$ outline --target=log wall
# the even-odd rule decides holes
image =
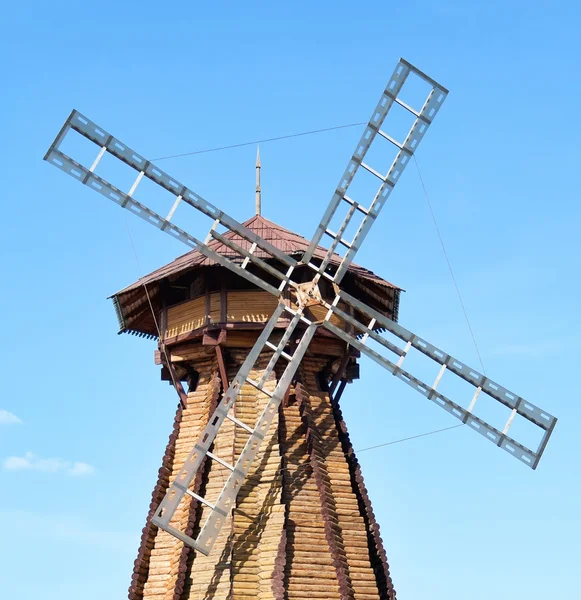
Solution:
[[[275,419],[237,499],[237,504],[208,557],[195,552],[168,534],[150,525],[145,526],[129,596],[131,600],[373,600],[395,600],[376,523],[370,519],[368,501],[359,470],[353,468],[353,455],[339,410],[326,392],[319,389],[317,375],[328,362],[328,357],[306,356],[299,370],[297,383]],[[178,412],[150,507],[150,515],[177,473],[214,407],[220,401],[221,387],[216,360],[199,342],[191,342],[187,361],[200,373],[197,388],[188,393],[188,406]],[[247,434],[227,421],[215,441],[213,452],[232,463],[247,440]],[[193,486],[204,498],[215,500],[228,474],[219,464],[206,462]],[[246,384],[236,402],[236,417],[252,425],[266,404],[267,396]],[[208,510],[187,496],[174,517],[174,525],[195,536]],[[228,377],[233,378],[246,353],[244,349],[229,348],[227,354]],[[263,355],[251,375],[257,380],[270,357]],[[277,382],[274,373],[268,386],[273,390]]]
[[[224,322],[223,315],[226,315],[225,323],[266,323],[278,305],[278,299],[266,292],[258,291],[226,291],[224,294],[213,292],[195,299],[172,306],[167,309],[167,322],[164,339],[169,339],[195,331],[209,324],[215,324]],[[314,319],[322,320],[328,311],[323,306],[313,306],[310,310]],[[340,327],[344,327],[344,323],[333,315],[331,322]],[[339,303],[339,308],[344,308],[344,303]],[[297,305],[290,304],[295,310]],[[224,299],[225,307],[221,307]]]

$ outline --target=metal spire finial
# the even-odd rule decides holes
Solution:
[[[257,215],[261,215],[261,194],[260,173],[261,167],[259,146],[257,147],[256,168],[256,191],[255,200],[256,206],[255,210]]]

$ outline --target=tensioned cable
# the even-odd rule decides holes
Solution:
[[[317,134],[330,131],[365,125],[365,122],[353,123],[291,134],[236,144],[222,146],[205,149],[184,153],[164,156],[151,159],[157,161],[225,150],[287,139],[304,136]],[[445,258],[468,328],[483,372],[486,376],[486,371],[468,315],[449,258],[445,245],[434,214],[415,153],[413,157],[426,200]]]
[[[154,322],[158,335],[161,340],[161,333],[155,313],[147,287],[145,283],[143,285],[152,314]],[[130,242],[133,250],[134,255],[140,274],[142,271],[141,267],[136,250],[127,221],[125,221],[125,224]]]
[[[157,161],[225,150],[287,139],[304,136],[317,134],[330,131],[365,125],[365,122],[354,123],[341,125],[280,136],[247,142],[216,147],[178,154],[164,156],[151,159]],[[483,372],[486,376],[486,371],[468,315],[451,264],[445,245],[434,214],[415,153],[413,157],[426,200],[444,255],[470,334]]]
[[[365,125],[366,121],[348,124],[268,138],[235,144],[221,146],[154,158],[153,161],[165,160],[213,152],[266,143],[299,137],[318,134],[330,131]],[[419,166],[417,159],[413,154],[415,164],[425,197],[444,255],[472,340],[483,372],[486,375],[485,368],[467,312],[451,264],[427,191]],[[449,427],[432,431],[417,435],[358,450],[358,453],[431,435],[464,426],[460,424]],[[160,332],[146,285],[144,287],[159,336]],[[139,266],[139,263],[130,233],[128,228],[129,237]]]
[[[357,126],[366,125],[366,122],[357,122],[359,123],[354,123],[336,126],[315,130],[306,131],[292,134],[252,141],[229,145],[205,149],[178,154],[159,157],[151,159],[153,161],[157,161],[188,156],[242,147],[252,145],[261,144],[298,137],[322,133],[334,130],[349,128]]]
[[[457,283],[441,233],[436,220],[422,175],[419,167],[420,166],[414,153],[413,157],[419,177],[424,193],[425,199],[427,203],[443,252],[457,295],[474,345],[481,367],[484,375],[486,375],[485,368],[483,362],[470,321],[467,313],[459,287]]]
[[[160,329],[146,283],[143,284],[143,285],[151,312],[158,335],[159,339],[162,343],[160,347],[163,352],[169,365],[170,358],[163,342]],[[142,273],[142,271],[140,263],[127,221],[125,219],[125,224],[138,268],[140,273]],[[179,393],[178,386],[171,368],[167,368],[172,380],[173,386],[177,393],[181,404],[182,403],[182,399]]]
[[[412,436],[384,443],[361,449],[355,450],[355,452],[363,452],[376,449],[387,446],[427,436],[442,432],[460,427],[461,427],[465,424],[461,423],[456,425]]]

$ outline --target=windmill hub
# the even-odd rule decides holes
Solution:
[[[305,308],[319,305],[323,306],[323,299],[318,285],[315,279],[314,280],[306,283],[296,284],[295,291],[297,302],[301,308]]]

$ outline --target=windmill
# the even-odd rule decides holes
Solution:
[[[123,329],[159,338],[158,362],[180,397],[176,426],[154,495],[129,598],[396,598],[378,530],[337,403],[346,383],[357,377],[357,356],[364,354],[432,402],[531,468],[536,469],[557,419],[397,323],[398,290],[385,282],[372,290],[370,272],[353,264],[355,256],[446,98],[448,90],[401,58],[380,98],[310,242],[259,217],[241,224],[77,111],[72,112],[45,156],[49,163],[193,249],[178,264],[199,267],[197,276],[170,290],[167,286],[168,267],[114,296]],[[214,221],[204,242],[173,222],[178,206],[187,205]],[[174,197],[166,218],[133,197],[144,180]],[[105,155],[137,174],[127,193],[96,173]],[[98,147],[95,159],[85,165],[67,155],[61,148],[75,132]],[[402,139],[386,133],[384,125],[395,106],[410,115],[411,125]],[[433,384],[405,369],[413,353],[427,357],[437,369]],[[495,427],[476,412],[485,399],[507,409],[504,427]],[[535,450],[508,434],[516,422],[528,422],[540,435]],[[421,80],[428,91],[422,104],[413,107],[401,97],[409,79]],[[386,171],[369,160],[380,142],[391,144],[395,155]],[[377,187],[370,200],[352,193],[361,174],[374,178]],[[452,378],[470,389],[468,397],[453,399],[441,391],[444,380]],[[307,449],[299,452],[287,434],[297,417]],[[229,312],[260,313],[253,323],[232,323]],[[261,497],[254,514],[245,512],[249,497]],[[187,416],[194,423],[177,444]],[[128,311],[142,322],[138,327],[127,322]],[[312,479],[314,492],[298,497]],[[299,548],[299,536],[304,536],[310,547]],[[260,213],[260,186],[257,178],[257,209]],[[308,457],[308,470],[300,463]]]

